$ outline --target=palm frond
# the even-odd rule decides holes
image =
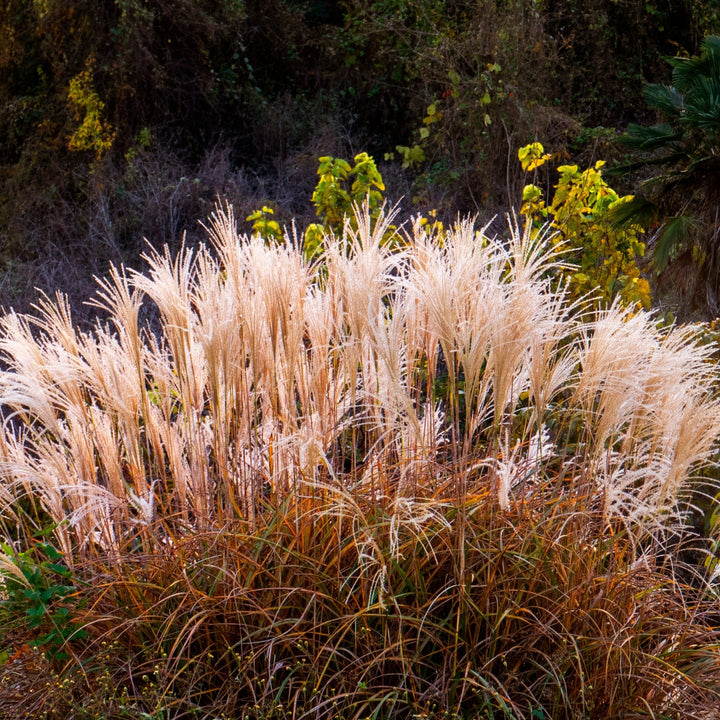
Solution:
[[[703,43],[700,55],[689,57],[682,56],[666,58],[673,69],[672,78],[673,85],[683,92],[691,90],[696,83],[699,76],[710,76],[720,71],[720,52],[716,42],[709,36]]]
[[[710,173],[717,174],[720,170],[720,157],[714,153],[709,154],[695,159],[689,164],[686,173]]]
[[[646,198],[641,196],[635,196],[628,200],[618,202],[609,209],[609,216],[613,227],[618,228],[633,226],[639,226],[645,228],[649,227],[657,219],[658,211],[657,207],[653,202]]]
[[[664,270],[679,247],[683,246],[697,230],[697,223],[710,224],[718,202],[720,161],[716,158],[720,144],[720,37],[710,36],[704,39],[699,56],[667,58],[673,70],[672,85],[650,84],[645,86],[643,94],[649,105],[663,114],[666,121],[647,127],[632,124],[621,140],[638,154],[615,170],[615,174],[626,174],[645,167],[655,166],[657,170],[641,184],[642,193],[655,203],[669,219],[665,222],[658,238],[655,254],[657,267]],[[713,275],[720,271],[715,264],[704,259],[705,272]]]
[[[687,152],[678,144],[673,144],[668,152],[652,157],[644,157],[640,160],[623,163],[615,166],[607,170],[603,169],[605,175],[617,177],[633,173],[649,166],[666,167],[672,167],[683,160],[687,159]]]
[[[685,97],[677,88],[671,85],[661,84],[647,84],[643,90],[643,95],[649,106],[662,112],[668,120],[676,120],[683,113],[685,102]]]
[[[716,132],[720,130],[720,76],[710,77],[704,77],[697,78],[697,82],[691,93],[687,94],[686,114],[681,118],[681,122],[686,125]]]
[[[681,247],[689,242],[693,232],[697,225],[697,218],[693,215],[680,214],[672,218],[666,222],[659,236],[654,254],[654,258],[657,268],[661,271],[665,269],[673,256]]]
[[[704,40],[702,44],[702,53],[706,60],[708,72],[709,76],[720,77],[720,38],[716,35],[708,35]]]
[[[695,56],[690,58],[680,57],[669,58],[668,62],[673,68],[673,85],[683,92],[689,91],[696,86],[699,77],[720,77],[720,37],[714,36],[707,36],[702,44],[700,56]]]
[[[628,132],[620,137],[621,142],[634,150],[649,151],[665,148],[669,145],[682,139],[683,132],[675,129],[665,122],[647,127],[632,123],[628,127]]]

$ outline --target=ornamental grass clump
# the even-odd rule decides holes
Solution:
[[[50,547],[64,569],[61,615],[50,598],[34,612],[66,627],[62,662],[52,656],[57,682],[41,697],[0,691],[0,717],[40,705],[49,717],[67,717],[74,707],[103,717],[394,718],[538,718],[697,717],[720,701],[717,587],[683,557],[686,517],[720,429],[710,352],[680,328],[659,331],[652,317],[613,306],[599,312],[570,299],[556,278],[558,255],[545,236],[510,223],[509,239],[494,239],[464,220],[437,241],[417,221],[400,244],[385,242],[393,218],[360,211],[341,237],[325,236],[323,254],[309,261],[292,237],[280,243],[238,236],[230,207],[209,222],[210,248],[147,254],[148,274],[113,268],[94,301],[108,316],[90,333],[78,332],[63,298],[42,301],[37,318],[9,314],[2,318],[0,395],[5,419],[0,437],[0,489],[6,542],[1,566],[18,588],[18,560],[52,574],[54,565],[39,555]],[[9,628],[21,617],[18,592],[5,608]],[[21,640],[44,648],[27,630]]]

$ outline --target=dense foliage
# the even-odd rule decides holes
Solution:
[[[695,267],[699,269],[700,287],[707,283],[708,299],[715,314],[719,312],[718,295],[720,288],[720,219],[716,211],[720,200],[720,162],[717,157],[720,146],[720,37],[710,36],[703,41],[701,55],[693,57],[676,57],[669,60],[673,69],[672,84],[648,84],[642,92],[648,104],[662,116],[662,121],[650,126],[631,124],[622,140],[635,151],[639,159],[620,170],[628,171],[646,165],[653,168],[652,176],[640,185],[640,194],[616,215],[620,221],[641,219],[658,227],[654,253],[655,265],[662,271],[681,255],[691,255]]]
[[[154,244],[176,243],[185,228],[197,239],[196,217],[206,217],[219,193],[243,211],[278,202],[279,223],[298,215],[308,221],[310,181],[318,156],[353,157],[363,150],[384,163],[389,196],[452,216],[459,212],[491,211],[516,204],[524,180],[514,160],[518,148],[539,138],[556,153],[567,149],[581,165],[617,156],[613,130],[653,118],[639,99],[643,83],[665,80],[664,55],[697,51],[704,34],[720,28],[717,7],[706,0],[623,0],[619,2],[538,2],[534,0],[270,0],[147,0],[9,0],[0,6],[0,262],[3,271],[2,298],[16,305],[31,297],[33,284],[52,290],[62,279],[86,292],[87,273],[102,273],[108,261],[137,257],[143,235]]]

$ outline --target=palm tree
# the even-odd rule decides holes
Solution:
[[[720,284],[720,37],[708,35],[702,43],[700,56],[668,58],[673,69],[672,84],[647,84],[643,92],[644,98],[662,117],[662,121],[650,126],[631,124],[621,140],[636,153],[637,160],[618,168],[617,172],[626,173],[642,167],[655,166],[658,170],[642,184],[634,200],[619,207],[615,214],[617,223],[633,222],[648,227],[655,227],[654,261],[659,272],[663,271],[679,256],[689,254],[700,272],[697,279],[707,281],[709,305],[714,306]]]

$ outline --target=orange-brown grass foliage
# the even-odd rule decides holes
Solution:
[[[704,717],[720,703],[719,611],[715,583],[680,562],[684,520],[699,472],[708,461],[720,428],[720,407],[713,391],[715,364],[682,328],[660,331],[651,316],[614,307],[591,315],[556,288],[557,255],[545,238],[511,224],[508,239],[492,239],[466,221],[437,238],[415,223],[402,243],[383,243],[391,218],[372,223],[366,209],[340,238],[327,236],[322,259],[308,263],[293,236],[278,246],[238,235],[230,207],[210,222],[211,248],[150,255],[147,275],[113,268],[94,301],[110,318],[91,333],[78,333],[62,298],[42,302],[37,318],[6,314],[2,322],[0,396],[5,416],[0,442],[1,497],[7,545],[2,561],[17,620],[40,577],[31,573],[33,549],[52,547],[61,555],[70,596],[48,593],[37,626],[66,624],[71,632],[41,637],[67,639],[41,687],[24,694],[0,681],[0,716],[75,717],[130,718],[562,718]],[[59,568],[46,560],[33,566],[51,574]]]

